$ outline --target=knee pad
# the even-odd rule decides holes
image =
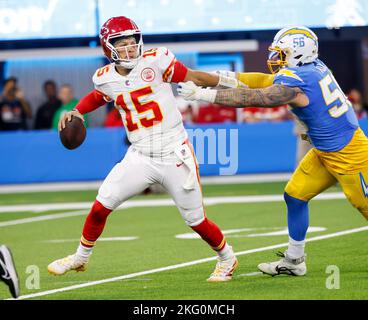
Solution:
[[[115,210],[121,203],[122,202],[116,198],[118,197],[114,197],[114,195],[109,186],[107,185],[102,184],[100,188],[99,189],[98,194],[96,198],[104,207],[111,210]]]
[[[193,227],[199,225],[205,218],[203,207],[202,205],[201,207],[197,208],[186,209],[186,208],[179,207],[179,210],[185,222],[188,226]]]

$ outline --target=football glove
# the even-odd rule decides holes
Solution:
[[[187,81],[189,82],[179,82],[178,85],[177,91],[180,96],[181,96],[186,100],[200,100],[212,103],[214,102],[216,97],[217,91],[209,88],[202,88],[198,86],[191,81]]]

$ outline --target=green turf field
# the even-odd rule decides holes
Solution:
[[[118,210],[110,215],[102,238],[114,238],[97,242],[86,273],[73,273],[58,277],[48,275],[46,266],[53,260],[73,253],[77,247],[87,210],[61,210],[38,212],[0,212],[0,244],[6,244],[12,249],[20,278],[21,294],[29,299],[131,299],[135,300],[154,299],[311,299],[368,299],[367,231],[353,232],[335,237],[313,241],[306,245],[308,273],[303,277],[270,277],[257,273],[257,263],[276,260],[275,252],[282,251],[286,248],[261,249],[287,242],[287,235],[266,235],[270,233],[285,230],[286,225],[285,204],[281,201],[268,202],[261,198],[257,203],[225,203],[206,207],[207,216],[218,224],[223,231],[234,230],[226,235],[228,240],[238,254],[240,265],[232,281],[227,283],[207,283],[206,279],[214,269],[215,260],[204,262],[200,259],[215,257],[212,251],[201,239],[179,239],[175,235],[193,232],[185,224],[176,208],[171,206],[136,207]],[[367,226],[366,221],[345,199],[313,200],[310,206],[310,226],[325,228],[321,231],[309,233],[308,239]],[[0,195],[0,206],[23,204],[71,202],[93,202],[96,191],[30,193],[6,195]],[[260,184],[203,186],[204,197],[282,194],[284,183],[258,183]],[[10,297],[6,287],[0,282],[0,299]],[[163,199],[165,195],[155,196],[151,195],[135,197],[141,199]],[[339,289],[328,289],[325,283],[331,283],[332,275]],[[328,268],[334,268],[340,273],[327,273]],[[48,220],[36,221],[32,219],[45,216]],[[131,240],[121,240],[117,237],[135,237]],[[330,191],[339,192],[339,187],[333,187]],[[260,249],[254,253],[246,251],[252,249]],[[48,291],[62,288],[60,292]],[[110,279],[103,283],[93,282]],[[181,265],[191,261],[192,265]]]

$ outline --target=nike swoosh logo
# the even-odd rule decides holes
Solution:
[[[368,196],[368,187],[366,183],[362,174],[363,173],[359,173],[361,185],[363,190],[363,193],[367,199]]]
[[[185,163],[183,162],[179,163],[180,164],[176,163],[176,166],[179,167]]]
[[[1,274],[0,276],[5,279],[9,280],[11,278],[9,273],[7,269],[5,264],[4,264],[2,260],[0,260],[0,266],[2,271],[3,269],[4,274]]]

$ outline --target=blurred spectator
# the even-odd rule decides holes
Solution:
[[[47,100],[42,105],[38,107],[34,127],[36,129],[50,129],[52,126],[53,117],[56,111],[60,108],[62,104],[61,100],[57,96],[57,88],[55,82],[51,80],[47,80],[43,86],[45,95]]]
[[[220,106],[218,111],[219,113],[218,118],[219,116],[219,122],[236,122],[237,118],[237,115],[236,108],[228,107],[224,106]]]
[[[184,98],[180,96],[176,96],[176,104],[182,116],[183,122],[187,124],[191,124],[197,121],[198,112],[199,106],[199,102],[197,101],[188,101],[184,99]]]
[[[347,96],[349,100],[352,104],[354,110],[358,119],[366,118],[367,116],[366,106],[364,105],[362,95],[357,89],[351,89]]]
[[[216,123],[231,122],[235,122],[236,120],[236,108],[228,107],[221,106],[216,104],[203,104],[199,106],[198,115],[196,121],[196,123]]]
[[[274,122],[287,120],[291,119],[291,115],[288,111],[288,105],[283,105],[285,106],[281,106],[273,108],[250,107],[247,107],[243,109],[243,121],[249,123],[251,123],[263,121],[270,121]]]
[[[9,130],[27,130],[27,124],[26,119],[32,117],[32,112],[29,103],[25,100],[23,91],[17,86],[17,78],[12,77],[5,80],[3,84],[3,90],[2,95],[0,101],[0,130],[6,131]]]
[[[74,92],[72,87],[68,84],[63,84],[65,85],[62,85],[59,91],[59,100],[60,98],[62,104],[60,108],[55,112],[52,123],[52,127],[53,129],[57,129],[58,127],[58,123],[60,119],[66,112],[70,111],[75,107],[78,102],[78,101],[74,96]],[[87,128],[88,123],[86,114],[85,116],[84,114],[85,123],[84,123]]]
[[[105,118],[104,123],[104,127],[121,127],[125,126],[123,124],[122,118],[119,112],[114,106],[114,104],[110,102],[107,109],[108,111]]]

